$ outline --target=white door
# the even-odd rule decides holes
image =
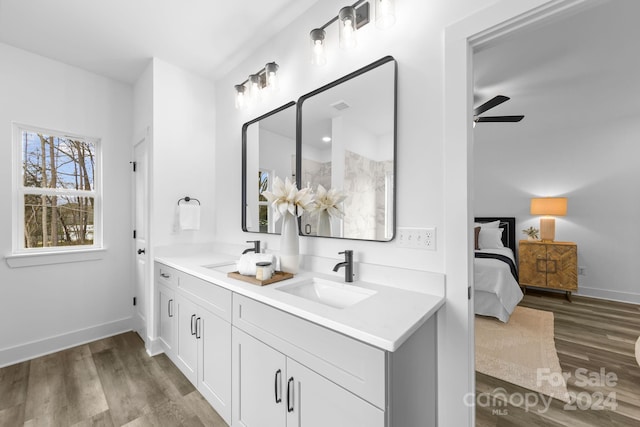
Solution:
[[[193,302],[179,294],[176,297],[177,332],[176,337],[176,356],[175,361],[177,366],[190,381],[197,386],[197,376],[198,348],[197,337],[202,335],[196,335],[198,318],[198,311],[199,307]]]
[[[227,423],[231,425],[231,324],[199,306],[198,318],[199,318],[197,339],[198,343],[198,389],[215,410]]]
[[[148,207],[149,203],[148,184],[148,156],[149,152],[147,138],[145,137],[134,146],[134,161],[133,165],[134,175],[134,227],[133,236],[135,240],[135,285],[134,296],[135,300],[134,313],[134,328],[143,340],[147,343],[147,321],[150,290],[149,257],[147,248],[148,238]]]
[[[285,370],[286,360],[285,356],[265,344],[234,327],[232,333],[233,347],[232,352],[233,362],[232,366],[233,372],[234,396],[233,415],[232,426],[237,427],[284,427],[286,422],[286,374]]]
[[[318,374],[291,359],[287,359],[287,375],[283,401],[285,402],[287,414],[287,427],[385,427],[384,411],[372,405]]]

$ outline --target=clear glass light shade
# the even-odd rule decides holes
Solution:
[[[257,74],[251,74],[248,79],[248,87],[249,91],[248,98],[248,103],[250,107],[258,103],[261,99],[261,91],[260,76]]]
[[[394,25],[396,20],[395,15],[395,0],[375,0],[375,12],[376,26],[381,29],[385,29],[390,27]]]
[[[338,18],[339,32],[339,44],[342,49],[350,49],[357,46],[356,31],[356,11],[354,7],[348,6],[342,8],[339,12]]]
[[[236,94],[235,99],[235,105],[236,109],[242,109],[244,108],[246,104],[245,93],[246,89],[244,85],[235,85]]]
[[[279,84],[278,80],[277,71],[279,67],[275,62],[270,62],[265,65],[266,83],[266,89],[273,92],[277,91],[279,88]]]
[[[319,66],[325,65],[327,61],[326,57],[325,48],[325,31],[321,29],[313,29],[310,34],[310,44],[311,60],[311,64]]]

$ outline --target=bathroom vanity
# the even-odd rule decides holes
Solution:
[[[235,267],[231,258],[219,255],[189,257],[156,257],[155,272],[158,307],[158,340],[163,350],[229,425],[250,427],[291,426],[329,426],[403,427],[436,425],[436,312],[444,302],[443,296],[358,281],[348,285],[335,276],[303,272],[288,280],[262,287],[226,277]]]

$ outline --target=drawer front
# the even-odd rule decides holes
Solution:
[[[339,333],[238,294],[233,294],[233,325],[260,340],[381,409],[385,408],[386,353],[382,350],[348,337]]]
[[[198,304],[230,323],[231,322],[232,292],[214,284],[185,273],[181,273],[178,282],[178,290],[187,294],[192,299],[196,300]]]
[[[176,289],[178,281],[178,277],[179,273],[178,271],[161,263],[155,262],[155,272],[154,276],[156,281],[163,284],[171,289]]]

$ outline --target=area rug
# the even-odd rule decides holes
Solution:
[[[566,383],[562,373],[554,342],[554,313],[517,306],[506,324],[493,318],[475,316],[476,370],[480,372],[563,401],[568,402],[569,398]]]
[[[635,348],[635,354],[638,365],[640,365],[640,337],[639,337],[636,343]]]

